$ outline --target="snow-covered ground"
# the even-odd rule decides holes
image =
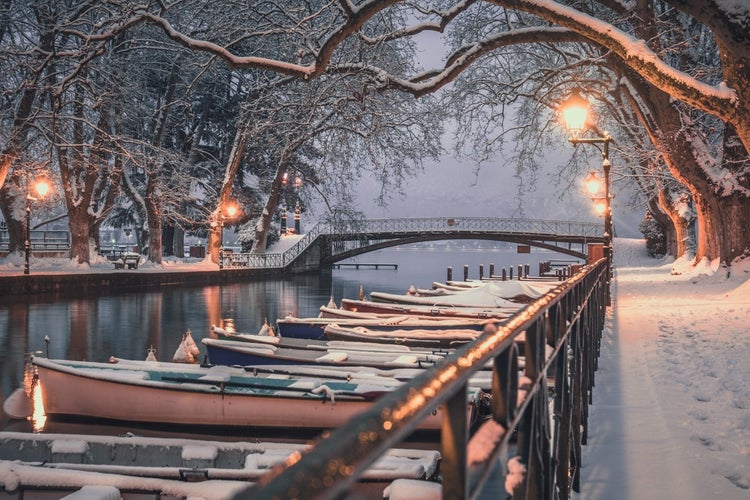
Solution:
[[[642,241],[620,239],[615,242],[615,280],[613,284],[613,303],[604,334],[589,420],[589,440],[583,451],[582,492],[575,498],[608,500],[631,499],[748,499],[750,493],[750,260],[735,264],[730,275],[716,265],[705,263],[693,268],[684,262],[656,261],[647,257]]]

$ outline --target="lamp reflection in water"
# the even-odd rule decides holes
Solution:
[[[33,431],[36,432],[41,432],[44,430],[47,419],[44,409],[41,384],[37,379],[32,387],[32,415],[29,417],[31,422]]]

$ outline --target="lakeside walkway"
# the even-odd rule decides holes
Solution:
[[[750,282],[742,285],[743,273],[734,281],[693,271],[686,275],[670,275],[670,265],[659,266],[653,260],[649,267],[617,266],[613,290],[613,308],[609,311],[604,333],[589,418],[589,441],[583,448],[582,491],[576,498],[588,500],[664,500],[747,499],[750,484],[750,368],[747,362],[750,346],[746,331],[750,308]]]

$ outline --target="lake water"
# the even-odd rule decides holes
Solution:
[[[145,360],[148,348],[153,347],[160,361],[171,361],[185,331],[189,329],[200,348],[200,338],[208,336],[211,325],[231,326],[238,332],[257,333],[266,317],[270,323],[290,313],[298,317],[318,316],[320,306],[327,304],[331,295],[338,302],[343,298],[357,298],[361,285],[367,295],[372,291],[404,293],[412,284],[420,288],[429,288],[433,281],[445,281],[448,267],[452,267],[454,280],[462,280],[464,266],[469,265],[469,279],[479,278],[479,264],[484,265],[484,275],[488,276],[490,263],[495,265],[495,274],[500,274],[501,267],[528,264],[534,276],[538,271],[538,262],[552,259],[571,260],[569,256],[533,248],[531,254],[517,254],[515,245],[483,241],[458,242],[411,245],[382,250],[360,256],[348,262],[398,264],[398,269],[340,269],[327,273],[209,287],[174,287],[153,291],[81,298],[37,296],[5,299],[0,307],[0,396],[3,401],[17,388],[23,386],[24,354],[36,352],[54,358],[105,361],[111,356]],[[50,423],[45,432],[109,432],[98,427],[85,424],[55,427]],[[3,412],[0,419],[0,430],[31,431],[31,424],[24,421],[10,421]],[[162,429],[153,434],[171,434]]]

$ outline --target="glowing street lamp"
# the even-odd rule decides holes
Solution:
[[[570,95],[562,104],[560,110],[564,118],[566,127],[570,135],[569,141],[576,146],[580,144],[592,144],[601,152],[603,160],[602,166],[604,186],[603,210],[604,220],[604,255],[607,263],[606,304],[611,305],[610,285],[612,269],[612,241],[613,231],[610,198],[610,173],[611,163],[609,159],[609,146],[612,141],[611,137],[606,131],[602,137],[581,137],[586,128],[590,106],[588,101],[582,97],[580,89],[574,88]],[[587,189],[591,195],[598,191],[599,185],[594,185],[592,174],[586,180]],[[596,187],[596,191],[592,194],[591,189]]]
[[[602,186],[601,180],[599,178],[593,170],[589,175],[584,181],[585,186],[587,191],[592,197],[598,194]]]
[[[31,252],[30,229],[31,201],[43,200],[51,189],[50,185],[44,178],[38,178],[33,185],[35,190],[39,198],[35,198],[27,186],[25,217],[25,243],[24,247],[25,251],[25,258],[23,274],[28,275],[30,274],[30,256]]]
[[[219,216],[220,236],[219,259],[219,269],[223,269],[224,265],[224,257],[225,249],[224,251],[223,231],[225,220],[233,220],[236,216],[239,210],[238,206],[234,201],[228,202],[223,211],[221,211]]]

